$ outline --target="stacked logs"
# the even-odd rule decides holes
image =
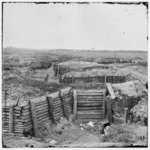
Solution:
[[[33,124],[34,133],[36,134],[39,127],[41,127],[41,126],[43,123],[44,122],[48,120],[50,120],[49,111],[48,103],[46,99],[46,96],[41,96],[43,97],[40,97],[33,99],[30,100],[31,112]]]
[[[52,105],[54,109],[53,113],[54,115],[54,117],[56,121],[60,119],[63,115],[63,111],[61,103],[61,99],[58,93],[57,96],[52,98]]]
[[[31,116],[30,105],[28,104],[22,107],[16,106],[6,106],[2,108],[2,121],[3,127],[2,125],[2,130],[4,134],[7,133],[13,133],[22,135],[28,132],[32,131],[33,127],[32,126],[32,121]]]
[[[63,95],[66,102],[67,110],[68,110],[68,114],[72,114],[73,112],[73,92],[69,92],[71,93],[65,94]]]
[[[27,105],[20,107],[18,106],[14,107],[13,116],[14,120],[13,125],[13,133],[24,134],[32,131],[33,128],[32,123],[31,115],[30,106],[28,103]]]
[[[26,105],[22,107],[21,108],[22,116],[21,114],[21,118],[23,125],[25,134],[27,132],[31,132],[33,129],[33,125],[31,115],[31,108],[29,104]]]
[[[65,76],[62,80],[60,77],[59,82],[62,83],[71,84],[80,82],[82,81],[84,83],[98,83],[96,82],[101,83],[121,83],[125,82],[126,78],[125,76],[109,76],[111,75],[103,76],[98,76],[98,75],[94,77],[89,75],[89,76],[74,77],[73,75],[68,76],[70,77]]]
[[[10,107],[8,106],[3,106],[2,109],[2,132],[3,134],[8,133],[9,133],[9,125],[10,111]]]
[[[31,110],[33,125],[34,132],[35,136],[38,134],[38,130],[44,122],[51,120],[55,123],[63,116],[67,118],[68,120],[68,114],[72,112],[71,108],[72,102],[69,101],[72,101],[71,89],[69,88],[64,89],[66,90],[61,90],[61,91],[44,96],[36,98],[30,100]]]
[[[62,91],[52,94],[51,94],[47,96],[51,98],[51,104],[54,110],[53,115],[54,113],[54,117],[56,121],[60,119],[63,116],[67,118],[68,118],[68,115],[72,114],[73,110],[73,93],[71,89],[69,88],[67,89],[65,90],[67,91]]]
[[[73,105],[73,93],[70,87],[65,89],[59,92],[53,93],[49,95],[36,98],[30,100],[29,102],[22,106],[8,106],[2,107],[2,131],[4,134],[7,133],[11,133],[23,135],[28,134],[33,132],[36,134],[39,127],[46,121],[51,120],[55,122],[57,121],[63,116],[67,118],[72,113]]]
[[[104,99],[105,99],[104,95],[104,91],[101,91],[97,90],[93,91],[87,90],[89,91],[77,91],[77,119],[103,119],[104,117],[105,110],[103,109],[105,109],[104,104]]]

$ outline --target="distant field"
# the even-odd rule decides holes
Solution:
[[[50,53],[60,55],[65,55],[80,56],[87,58],[90,57],[98,58],[99,57],[120,57],[129,58],[140,57],[145,60],[146,58],[147,60],[147,53],[148,55],[147,51],[96,51],[92,50],[94,51],[80,50],[51,50]]]
[[[51,62],[61,62],[72,59],[82,60],[89,61],[93,61],[98,58],[103,57],[117,57],[134,59],[139,58],[139,57],[144,60],[147,60],[148,54],[148,52],[146,51],[107,51],[98,51],[90,50],[92,51],[86,50],[67,50],[63,49],[49,50],[40,49],[42,50],[26,49],[22,49],[9,47],[3,49],[3,62],[13,62],[14,59],[15,61],[18,59],[19,59],[19,63],[26,63],[27,65],[31,62],[44,62],[42,61]]]

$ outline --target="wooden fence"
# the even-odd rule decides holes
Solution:
[[[59,81],[60,83],[71,84],[82,82],[85,83],[122,83],[126,81],[126,76],[99,76],[93,77],[89,76],[85,77],[81,76],[82,77],[73,77],[75,76],[66,77],[66,76],[62,79],[60,75]]]
[[[61,116],[62,116],[68,119],[70,114],[74,114],[76,118],[76,119],[83,120],[96,120],[103,119],[107,118],[110,122],[112,122],[112,118],[114,118],[114,120],[122,121],[120,117],[120,119],[118,119],[116,115],[118,113],[126,114],[125,110],[126,110],[127,107],[129,110],[139,101],[137,99],[131,98],[127,98],[123,100],[118,99],[112,100],[108,97],[105,97],[106,93],[106,90],[78,90],[68,87],[57,92],[47,95],[29,100],[29,101],[30,102],[23,106],[8,106],[2,107],[2,133],[5,134],[10,134],[10,133],[23,135],[27,133],[31,133],[30,134],[34,133],[35,136],[38,135],[38,130],[44,122],[50,120],[55,123],[60,120]],[[124,122],[126,118],[124,116],[123,121]],[[112,115],[112,111],[114,112]]]
[[[103,119],[105,118],[105,90],[85,90],[81,91],[77,90],[78,91],[74,91],[74,101],[74,114],[75,114],[77,119],[89,120],[94,119],[94,120]]]
[[[67,88],[62,90],[58,92],[54,93],[44,96],[29,100],[29,103],[23,106],[3,106],[2,111],[2,131],[4,135],[9,134],[13,134],[11,133],[23,135],[30,132],[32,135],[32,131],[36,137],[38,129],[42,124],[42,123],[48,120],[53,120],[51,121],[56,122],[63,116],[67,118],[72,113],[73,107],[73,95],[72,90],[71,88]]]

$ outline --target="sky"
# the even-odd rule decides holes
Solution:
[[[147,50],[148,44],[147,38],[148,34],[147,28],[148,24],[147,15],[147,9],[143,4],[139,5],[125,5],[113,4],[115,5],[101,3],[79,4],[75,3],[69,4],[55,4],[51,3],[47,4],[42,4],[38,5],[33,3],[5,3],[3,7],[3,47],[16,47],[21,48],[44,49],[71,49],[94,50]]]

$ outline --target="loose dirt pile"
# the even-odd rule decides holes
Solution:
[[[141,96],[147,94],[146,86],[141,83],[141,82],[137,80],[135,81],[131,81],[123,83],[116,84],[112,84],[112,87],[116,94],[117,95],[119,93],[123,95],[125,95],[131,97],[136,97]]]
[[[138,144],[136,145],[147,145],[147,127],[142,127],[136,124],[131,124],[133,125],[127,124],[124,124],[120,125],[113,125],[109,126],[106,130],[106,133],[104,139],[105,142],[116,142],[114,143],[120,142],[124,143],[126,145],[130,145],[130,144],[134,145]]]
[[[143,98],[141,101],[139,101],[137,105],[133,107],[130,111],[133,115],[133,121],[136,122],[137,122],[143,125],[143,124],[146,125],[147,125],[148,111],[148,101]]]

